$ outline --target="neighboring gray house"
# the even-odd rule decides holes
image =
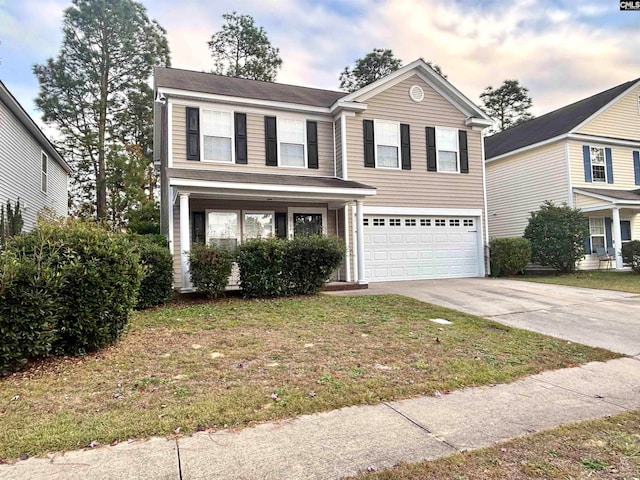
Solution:
[[[7,200],[14,202],[19,198],[23,208],[24,230],[29,230],[35,225],[38,214],[43,208],[47,207],[60,216],[66,216],[68,211],[68,196],[67,192],[68,176],[71,169],[39,128],[0,80],[0,203],[6,205]]]

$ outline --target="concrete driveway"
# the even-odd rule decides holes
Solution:
[[[506,325],[530,330],[592,346],[600,347],[632,356],[640,356],[640,296],[636,294],[501,279],[485,278],[412,281],[371,283],[368,290],[355,291],[362,294],[398,294],[488,318]]]

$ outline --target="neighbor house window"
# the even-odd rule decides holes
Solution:
[[[278,119],[278,131],[280,162],[280,166],[293,167],[306,167],[305,156],[305,122],[300,120],[284,119]]]
[[[226,112],[207,110],[201,110],[201,125],[203,140],[203,161],[210,161],[231,163],[233,160],[232,148],[233,130],[232,115],[230,112]]]
[[[604,218],[598,217],[596,218],[590,218],[589,221],[590,231],[591,249],[591,253],[597,253],[596,249],[599,248],[606,249],[605,235],[605,231]]]
[[[274,236],[275,230],[274,212],[249,212],[243,214],[243,239],[264,238],[269,238]]]
[[[47,187],[48,165],[48,156],[43,152],[42,151],[41,162],[41,188],[42,192],[46,193],[47,191]]]
[[[400,168],[399,156],[400,146],[400,132],[399,123],[375,120],[376,163],[376,167],[387,168]]]
[[[437,171],[442,172],[459,172],[459,164],[458,160],[459,156],[458,139],[458,130],[453,128],[448,128],[436,127],[436,134],[437,156]]]
[[[601,147],[590,147],[590,153],[592,173],[592,182],[607,182],[606,175],[605,150]]]

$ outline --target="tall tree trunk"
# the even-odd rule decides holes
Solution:
[[[99,116],[98,129],[98,169],[96,181],[97,217],[100,221],[107,218],[107,197],[106,174],[106,144],[107,109],[109,72],[110,64],[108,49],[108,31],[103,27],[103,56],[100,86]]]

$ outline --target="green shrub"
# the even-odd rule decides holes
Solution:
[[[118,339],[129,319],[129,315],[136,302],[142,274],[138,256],[126,235],[108,231],[94,223],[67,220],[62,222],[41,224],[30,233],[16,238],[8,247],[21,259],[47,259],[40,267],[49,271],[48,275],[58,278],[59,284],[52,291],[56,304],[55,338],[53,344],[53,352],[57,354],[80,354],[102,348]]]
[[[537,212],[532,212],[523,236],[530,241],[532,252],[532,261],[543,266],[549,266],[562,273],[575,272],[576,263],[585,256],[585,241],[589,234],[589,227],[588,222],[579,209],[574,209],[565,204],[558,206],[549,201],[545,201]]]
[[[633,272],[640,275],[640,241],[635,240],[624,243],[622,246],[622,258],[624,265],[631,267]]]
[[[173,258],[167,246],[164,237],[161,237],[163,245],[159,245],[157,236],[153,235],[133,236],[136,251],[140,258],[140,262],[143,268],[143,275],[140,286],[136,308],[141,309],[147,308],[165,303],[171,296],[173,289]]]
[[[0,375],[7,373],[26,363],[30,359],[47,355],[51,349],[55,333],[54,325],[57,314],[57,303],[54,296],[56,277],[51,275],[51,268],[41,268],[41,258],[18,258],[14,252],[2,252],[0,256],[0,339]]]
[[[297,237],[288,243],[287,264],[287,269],[289,273],[291,284],[291,293],[296,294],[316,294],[332,274],[341,264],[345,251],[344,243],[337,238],[316,235]]]
[[[290,293],[290,277],[287,265],[288,241],[277,238],[269,238],[267,239],[253,239],[245,242],[238,247],[237,258],[240,275],[240,285],[244,296],[250,298],[285,296]]]
[[[530,243],[527,239],[520,237],[511,237],[507,238],[494,238],[490,240],[491,264],[491,276],[514,275],[523,271],[531,259],[531,247]]]
[[[204,293],[209,297],[216,297],[222,294],[227,286],[234,259],[234,253],[227,248],[215,245],[202,245],[196,244],[191,247],[189,255],[189,267],[191,282],[194,287],[199,291]]]

